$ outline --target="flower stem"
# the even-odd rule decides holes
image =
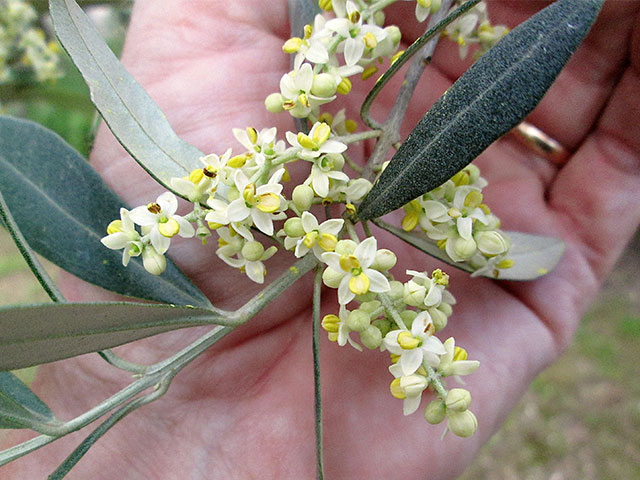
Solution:
[[[312,337],[314,372],[314,399],[315,421],[316,448],[317,462],[317,478],[321,480],[324,478],[323,459],[323,444],[321,378],[320,349],[321,327],[321,300],[322,278],[322,269],[317,267],[314,280],[313,303],[313,320],[312,324],[313,332]]]

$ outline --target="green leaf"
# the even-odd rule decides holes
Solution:
[[[92,101],[114,134],[127,151],[160,183],[167,188],[170,178],[187,176],[192,169],[202,167],[199,158],[204,154],[193,146],[180,139],[172,129],[165,116],[145,91],[125,69],[104,41],[93,24],[74,0],[50,0],[50,11],[56,33],[61,43],[70,56],[89,86]]]
[[[560,260],[565,248],[565,243],[556,238],[511,231],[503,232],[511,239],[512,245],[507,257],[515,262],[513,267],[499,270],[499,280],[534,280],[552,271]],[[375,225],[393,234],[421,251],[446,263],[457,268],[473,274],[475,270],[467,262],[455,262],[432,241],[423,234],[416,232],[408,232],[380,220],[374,220]],[[476,275],[494,278],[493,272],[488,272]]]
[[[119,218],[119,211],[124,202],[111,191],[83,158],[57,135],[32,122],[0,116],[0,190],[15,221],[31,248],[66,270],[87,281],[123,295],[162,302],[211,308],[210,301],[169,261],[166,272],[160,276],[151,276],[135,258],[126,269],[122,266],[121,253],[107,249],[99,241],[106,233],[106,226],[113,220]]]
[[[109,348],[161,333],[192,326],[212,324],[224,324],[224,317],[218,312],[200,308],[170,305],[108,302],[110,303],[63,303],[5,307],[0,307],[0,370],[12,370],[54,361]]]
[[[426,114],[396,153],[358,209],[357,217],[362,220],[379,217],[402,206],[417,197],[437,187],[462,169],[497,139],[516,125],[535,107],[587,33],[601,8],[603,0],[558,0],[517,27],[481,58],[447,90]]]
[[[32,428],[38,432],[40,425],[57,425],[58,422],[54,415],[44,402],[36,395],[21,381],[12,373],[3,370],[0,374],[0,428],[5,429],[10,428],[14,429],[25,428]]]

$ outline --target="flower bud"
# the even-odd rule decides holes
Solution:
[[[374,261],[370,268],[380,271],[387,271],[394,267],[397,262],[397,258],[395,254],[390,250],[386,249],[377,250]]]
[[[366,329],[360,332],[360,338],[362,342],[365,347],[372,350],[377,348],[381,346],[383,336],[379,328],[373,325],[369,325]]]
[[[353,331],[361,332],[365,330],[370,324],[370,318],[367,312],[357,309],[350,312],[346,320],[346,324],[349,329]]]
[[[404,283],[394,280],[390,282],[390,289],[387,295],[393,300],[398,300],[402,298],[404,294]]]
[[[507,239],[497,231],[480,231],[474,237],[478,248],[483,254],[493,256],[505,253],[509,248],[509,243]]]
[[[160,254],[151,246],[146,246],[142,252],[143,264],[144,268],[150,273],[154,275],[160,275],[165,271],[166,267],[166,259],[164,255]]]
[[[330,74],[326,73],[321,73],[314,76],[311,89],[311,93],[316,96],[325,98],[332,97],[336,93],[337,85],[334,76]]]
[[[403,321],[408,329],[410,329],[414,319],[415,319],[418,314],[416,311],[406,309],[408,310],[401,311],[400,316]]]
[[[375,320],[376,321],[372,322],[372,326],[373,326],[379,330],[382,337],[386,336],[389,331],[391,330],[391,323],[388,319],[384,318],[383,318]]]
[[[446,247],[447,253],[451,256],[453,260],[458,261],[465,261],[471,258],[475,253],[477,249],[476,243],[473,238],[465,239],[461,237],[456,237],[458,238],[451,239],[447,242]],[[453,251],[449,251],[451,247]]]
[[[478,424],[475,416],[469,409],[462,412],[455,412],[448,415],[448,427],[451,432],[460,437],[466,438],[472,436],[477,430]]]
[[[272,113],[278,113],[283,111],[283,105],[284,99],[280,93],[272,93],[266,97],[265,102],[265,106],[268,111]]]
[[[433,307],[428,309],[430,315],[436,332],[440,331],[446,327],[448,322],[448,318],[442,311],[437,308]]]
[[[384,29],[387,34],[387,38],[391,41],[395,48],[400,42],[401,38],[401,33],[400,29],[396,26],[394,25],[390,25],[392,26],[389,26]]]
[[[376,25],[380,26],[384,25],[385,19],[385,15],[383,11],[382,10],[378,10],[378,11],[374,13],[374,21]]]
[[[301,218],[297,217],[291,217],[285,221],[284,226],[284,232],[290,237],[300,237],[304,236],[306,232],[305,232],[303,227]]]
[[[260,242],[256,241],[248,241],[242,248],[241,252],[244,258],[249,261],[259,261],[264,253],[264,247]]]
[[[446,415],[446,409],[445,405],[443,401],[438,399],[429,403],[425,409],[424,416],[427,421],[432,424],[439,424],[445,419]]]
[[[425,299],[426,293],[426,288],[415,281],[411,280],[404,284],[403,301],[408,305],[417,307],[423,305]]]
[[[331,288],[338,288],[344,275],[343,273],[337,272],[329,267],[324,270],[322,277],[323,281],[325,285]]]
[[[375,300],[371,301],[363,302],[358,309],[364,312],[365,312],[370,315],[372,313],[378,309],[381,305],[380,301]]]
[[[400,386],[404,393],[408,397],[414,397],[421,394],[428,386],[428,382],[427,378],[421,375],[415,374],[410,375],[401,377]]]
[[[462,412],[467,410],[471,402],[471,397],[470,393],[466,390],[461,388],[454,388],[449,391],[446,398],[445,403],[448,412]]]
[[[336,249],[335,247],[335,252],[341,255],[352,255],[356,249],[357,245],[353,240],[349,239],[345,239],[337,242]]]
[[[365,292],[367,293],[357,295],[357,300],[362,303],[365,302],[369,302],[374,300],[377,298],[377,294],[373,292],[369,291]]]
[[[296,208],[301,212],[308,211],[310,208],[314,198],[314,191],[310,186],[306,185],[299,185],[294,188],[292,195],[292,199]]]

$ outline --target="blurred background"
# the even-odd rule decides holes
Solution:
[[[635,378],[640,362],[640,236],[637,233],[590,310],[585,316],[572,345],[558,362],[538,377],[500,431],[483,449],[481,454],[461,479],[494,479],[498,480],[523,479],[576,480],[640,478],[640,383]],[[85,84],[64,53],[60,51],[57,79],[35,82],[32,74],[3,82],[0,74],[0,113],[32,119],[54,130],[86,156],[90,148],[90,140],[97,121]],[[31,274],[8,234],[0,228],[0,305],[47,302],[48,298]],[[92,14],[115,51],[119,52],[129,12],[126,7],[117,9],[93,7]],[[19,373],[27,381],[34,376],[32,369]],[[57,267],[43,261],[55,279]],[[49,28],[45,19],[39,25],[45,32]]]

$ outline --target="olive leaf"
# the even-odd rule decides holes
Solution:
[[[514,264],[511,268],[498,270],[498,275],[494,271],[478,272],[466,262],[454,262],[447,254],[425,235],[418,232],[407,232],[402,229],[389,224],[381,220],[373,220],[376,225],[394,235],[427,254],[452,266],[470,273],[474,276],[485,276],[491,278],[497,278],[501,280],[534,280],[552,271],[560,260],[565,249],[565,243],[556,238],[511,231],[503,232],[512,242],[507,258],[513,260]]]
[[[126,70],[107,45],[91,21],[74,0],[50,0],[50,12],[58,38],[89,86],[92,101],[116,137],[124,147],[148,173],[166,188],[170,190],[169,181],[172,177],[182,177],[188,175],[191,170],[202,166],[199,158],[204,155],[198,149],[182,140],[176,135],[163,113],[143,88]]]
[[[59,423],[53,413],[45,403],[36,395],[19,379],[13,373],[6,371],[0,371],[0,428],[5,429],[9,429],[30,428],[36,431],[41,431],[43,426],[57,426]]]
[[[108,188],[99,176],[83,158],[58,135],[33,122],[0,116],[0,189],[12,218],[23,236],[23,242],[54,263],[84,280],[123,295],[157,301],[210,308],[211,303],[172,262],[168,261],[166,271],[160,276],[151,276],[137,259],[133,259],[126,268],[122,266],[121,253],[107,249],[99,241],[106,233],[106,226],[113,220],[119,218],[119,211],[124,202]]]
[[[497,139],[516,125],[536,106],[589,30],[603,4],[603,0],[558,0],[514,29],[477,61],[457,80],[429,110],[401,146],[359,207],[357,215],[361,221],[381,216],[402,206],[417,197],[439,186],[468,164]]]
[[[161,333],[192,326],[212,324],[224,324],[224,316],[219,312],[206,309],[184,306],[119,302],[102,303],[56,303],[35,305],[0,307],[0,370],[12,370],[54,361],[110,348]]]

